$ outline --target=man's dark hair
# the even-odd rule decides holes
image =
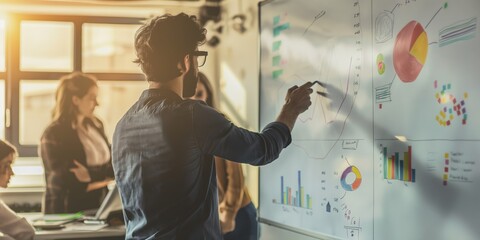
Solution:
[[[139,64],[145,74],[148,81],[163,82],[168,81],[181,75],[176,63],[182,60],[185,55],[190,53],[205,42],[206,36],[206,29],[200,26],[195,16],[190,16],[184,13],[173,16],[169,14],[155,17],[151,19],[146,23],[136,32],[135,39],[135,46],[137,58],[134,62]]]

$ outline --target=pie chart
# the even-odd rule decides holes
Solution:
[[[405,25],[397,35],[393,52],[393,58],[394,68],[401,81],[408,83],[416,80],[424,65],[425,64],[428,51],[428,38],[424,29],[420,23],[416,21],[412,21]]]
[[[358,168],[355,166],[350,166],[346,169],[345,169],[343,173],[342,172],[341,181],[342,187],[347,191],[353,191],[357,189],[360,185],[362,181],[362,177],[360,172]],[[348,183],[347,180],[347,176],[352,173],[355,178],[353,181],[354,182]]]

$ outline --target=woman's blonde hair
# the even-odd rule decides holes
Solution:
[[[75,123],[78,110],[73,103],[72,97],[75,96],[81,98],[85,96],[92,87],[97,87],[97,81],[95,77],[79,72],[75,72],[64,76],[60,79],[60,83],[56,91],[56,96],[55,98],[56,102],[52,114],[53,121],[69,121]]]

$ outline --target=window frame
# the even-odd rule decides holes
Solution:
[[[42,21],[65,22],[73,23],[74,27],[73,46],[73,71],[82,71],[83,62],[82,57],[83,24],[87,23],[98,24],[141,25],[146,18],[120,17],[87,16],[26,14],[8,13],[5,18],[6,26],[6,52],[5,68],[6,72],[0,72],[0,79],[5,79],[5,139],[15,145],[21,157],[38,157],[38,145],[22,145],[20,142],[20,80],[57,80],[62,76],[71,72],[37,71],[22,71],[20,67],[20,27],[22,21]],[[141,73],[122,73],[100,72],[91,73],[85,72],[94,76],[101,81],[145,81],[145,76]]]

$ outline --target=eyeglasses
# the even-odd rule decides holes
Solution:
[[[208,52],[206,51],[194,51],[190,54],[197,57],[197,59],[198,67],[202,67],[206,62],[206,57],[208,56]]]

